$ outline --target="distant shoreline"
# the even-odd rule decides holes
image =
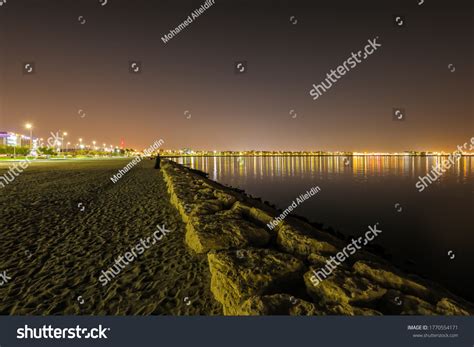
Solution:
[[[237,154],[221,155],[200,154],[166,155],[159,155],[163,158],[169,158],[192,157],[345,157],[349,156],[356,157],[373,157],[377,156],[404,157],[447,157],[451,154],[428,154],[424,155],[404,154],[282,154],[260,155],[245,154],[241,155]],[[466,154],[460,154],[464,157],[469,157],[474,156],[474,153],[468,153]]]

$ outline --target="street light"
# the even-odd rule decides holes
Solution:
[[[64,138],[62,138],[61,145],[61,149],[63,149],[64,143]],[[65,137],[69,134],[66,132],[64,132],[62,133],[63,137]]]
[[[32,148],[32,131],[33,125],[30,123],[26,123],[25,126],[25,128],[30,130],[30,151]]]

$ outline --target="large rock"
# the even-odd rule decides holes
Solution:
[[[219,250],[233,248],[243,248],[249,246],[264,246],[270,241],[270,235],[266,230],[255,225],[247,221],[237,212],[233,210],[229,210],[209,215],[192,216],[186,226],[186,233],[185,238],[187,245],[197,253],[206,253],[212,250]]]
[[[285,288],[291,288],[301,282],[301,277],[304,271],[304,264],[298,259],[290,255],[267,249],[251,249],[244,250],[212,252],[208,254],[208,258],[211,275],[211,290],[215,297],[223,306],[224,314],[229,315],[236,315],[240,313],[240,308],[243,304],[243,302],[253,296],[260,296],[270,293],[280,291],[285,291]]]
[[[200,200],[196,201],[192,200],[184,201],[186,200],[179,200],[174,204],[184,221],[187,222],[193,217],[213,214],[217,212],[222,211],[224,207],[219,200],[206,200],[204,201]]]
[[[354,266],[357,271],[345,268],[337,268],[327,277],[315,284],[313,270],[319,270],[319,267],[311,267],[309,272],[305,273],[305,282],[308,294],[313,298],[318,310],[328,314],[349,315],[372,315],[383,314],[410,315],[469,315],[469,308],[451,298],[436,299],[433,304],[431,299],[442,294],[434,290],[430,290],[429,295],[423,290],[423,286],[410,279],[404,278],[387,269],[375,268],[384,266],[379,264],[372,264],[371,271],[367,270],[369,265],[359,262]],[[370,274],[370,278],[360,274]]]
[[[387,288],[393,289],[414,297],[432,305],[428,309],[434,312],[433,314],[452,315],[459,315],[474,314],[474,306],[470,303],[462,299],[457,297],[439,285],[425,280],[413,275],[406,275],[392,267],[373,262],[365,261],[358,261],[353,266],[354,270],[359,274]],[[416,313],[416,309],[411,309],[401,313],[412,314],[425,314],[420,312]]]
[[[453,300],[449,298],[443,298],[437,302],[436,306],[436,310],[438,314],[445,315],[470,315],[474,314],[473,306],[468,304],[466,306]]]
[[[315,284],[313,270],[319,270],[319,268],[311,267],[309,272],[304,275],[307,292],[317,303],[324,304],[345,304],[370,307],[379,299],[384,296],[387,290],[363,277],[355,275],[344,269],[335,269],[332,274]]]
[[[397,270],[388,266],[366,261],[357,261],[353,266],[355,273],[368,279],[373,282],[381,285],[386,288],[393,289],[422,298],[428,301],[436,300],[434,291],[430,290],[424,285],[416,282],[407,276],[403,275]]]
[[[237,201],[236,197],[231,194],[215,188],[209,184],[201,177],[193,175],[169,163],[163,166],[163,173],[171,198],[171,202],[178,210],[184,221],[187,222],[191,217],[195,216],[212,214],[216,212],[229,209]]]
[[[328,256],[324,256],[320,254],[316,253],[311,253],[307,258],[308,262],[316,267],[321,268],[325,266],[326,266],[327,262],[329,259],[329,257]]]
[[[435,315],[437,314],[435,306],[417,297],[410,295],[404,293],[397,290],[390,289],[381,299],[377,306],[386,314],[401,315]]]
[[[418,297],[395,290],[389,290],[378,305],[386,314],[407,315],[441,315],[445,316],[452,315],[470,315],[469,311],[460,307],[460,304],[449,298],[441,298],[435,305]]]
[[[274,218],[270,214],[258,208],[251,206],[245,202],[237,201],[233,206],[234,209],[237,210],[244,215],[250,220],[255,223],[263,227],[273,234],[276,232],[276,227],[273,231],[267,228],[267,224]]]
[[[243,302],[242,306],[237,309],[236,315],[317,315],[319,314],[314,304],[288,294],[272,294],[274,295],[253,296]]]
[[[337,253],[336,247],[329,243],[324,241],[319,241],[313,237],[295,229],[287,224],[284,224],[279,227],[276,241],[278,245],[283,251],[301,256],[306,257],[313,253],[320,254],[333,254]]]

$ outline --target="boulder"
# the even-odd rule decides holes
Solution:
[[[280,249],[286,252],[304,257],[308,257],[311,253],[322,254],[333,254],[337,253],[336,247],[324,241],[320,241],[286,224],[284,224],[279,226],[276,242]]]
[[[206,201],[198,200],[198,202],[190,201],[178,200],[177,204],[174,204],[177,208],[180,214],[183,219],[183,221],[188,222],[190,218],[197,216],[214,214],[215,213],[223,210],[222,204],[217,200],[210,200]]]
[[[361,306],[370,307],[388,291],[386,289],[372,282],[365,278],[351,274],[351,272],[343,269],[337,269],[329,276],[316,284],[313,278],[314,274],[313,270],[317,270],[320,268],[312,267],[304,276],[307,292],[317,303],[334,305],[339,304],[343,305],[348,304],[352,306]]]
[[[260,249],[250,248],[245,250],[212,252],[208,253],[208,259],[211,276],[211,290],[216,300],[220,302],[223,306],[224,314],[229,315],[235,315],[241,313],[240,309],[244,301],[254,296],[260,296],[270,293],[285,290],[285,288],[290,288],[301,282],[301,277],[304,271],[304,264],[298,259],[290,255],[282,253],[269,249]]]
[[[186,230],[185,241],[189,247],[198,253],[206,253],[212,250],[219,250],[233,248],[241,248],[249,246],[265,246],[270,240],[270,235],[266,230],[255,225],[246,220],[237,212],[233,210],[227,210],[208,215],[191,216],[186,226]]]
[[[389,289],[386,294],[382,297],[377,306],[381,310],[386,314],[399,315],[436,315],[436,308],[431,304],[417,297],[410,295],[404,293],[397,290]]]
[[[368,279],[375,283],[377,283],[388,289],[393,289],[422,298],[430,302],[435,296],[434,292],[423,285],[398,272],[395,268],[390,267],[376,263],[367,261],[357,261],[353,266],[355,273]]]
[[[236,315],[313,315],[317,315],[318,313],[314,304],[287,294],[272,294],[274,295],[253,296],[243,302],[242,306],[237,309]]]
[[[474,314],[474,310],[473,312],[472,307],[462,307],[460,303],[458,303],[453,300],[449,298],[443,298],[437,302],[436,306],[436,310],[438,314],[445,315],[470,315]]]
[[[329,257],[323,256],[319,254],[315,253],[311,253],[307,258],[308,262],[316,267],[320,268],[324,267],[329,259]]]

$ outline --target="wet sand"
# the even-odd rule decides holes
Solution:
[[[154,161],[144,160],[114,184],[109,178],[131,160],[92,160],[50,163],[34,163],[10,184],[0,190],[0,273],[4,270],[11,279],[0,287],[0,314],[35,315],[203,315],[223,314],[221,305],[215,301],[210,291],[210,275],[205,257],[191,254],[184,244],[185,227],[177,211],[171,204],[161,172],[153,169]],[[101,273],[113,265],[114,259],[128,251],[143,238],[149,237],[156,229],[157,224],[163,224],[172,232],[137,258],[105,287],[98,280]],[[0,174],[4,174],[12,163],[1,163]]]

